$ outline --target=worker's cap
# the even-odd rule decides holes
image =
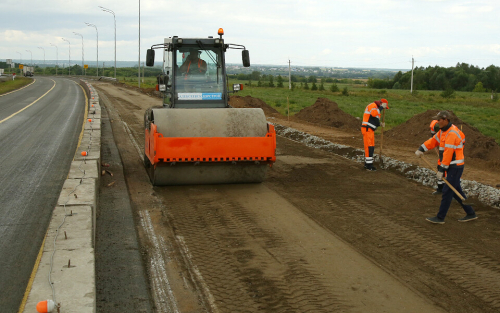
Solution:
[[[199,49],[195,48],[189,48],[188,52],[191,54],[196,54],[200,53]]]
[[[451,120],[451,116],[450,112],[446,111],[441,111],[433,118],[437,120],[442,119],[444,119]]]

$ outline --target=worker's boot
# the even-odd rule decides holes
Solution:
[[[444,183],[439,184],[438,182],[438,186],[437,189],[431,194],[434,195],[441,195],[442,193],[442,191]]]
[[[369,171],[376,171],[376,168],[372,165],[374,164],[365,164],[364,168]]]

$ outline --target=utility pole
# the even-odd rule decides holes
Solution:
[[[411,80],[411,95],[413,92],[413,77],[414,63],[414,59],[412,55],[412,65]]]
[[[288,59],[289,67],[289,90],[291,90],[291,64],[290,66],[291,61],[289,60]]]
[[[138,86],[140,89],[141,83],[141,70],[140,53],[140,0],[139,1],[139,39],[138,48],[139,52],[138,59]]]

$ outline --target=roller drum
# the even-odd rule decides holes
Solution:
[[[152,116],[153,122],[157,127],[157,132],[166,137],[265,137],[267,133],[267,122],[262,109],[248,108],[243,109],[228,108],[218,109],[153,109]],[[264,180],[269,165],[250,161],[243,162],[190,162],[160,163],[153,165],[146,166],[153,185],[180,185],[242,183],[260,183]]]

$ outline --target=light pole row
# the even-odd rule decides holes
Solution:
[[[114,49],[114,78],[116,78],[116,17],[114,11],[100,6],[98,7],[103,11],[112,14],[114,19],[114,38],[115,42]],[[97,67],[96,65],[97,72],[97,76],[99,76],[98,71],[99,66],[98,55],[98,29],[96,25],[89,23],[85,22],[86,25],[90,27],[94,27],[96,31],[97,55]],[[140,86],[140,0],[139,1],[139,88]],[[72,32],[76,35],[82,37],[82,71],[84,66],[84,48],[83,35],[79,34],[80,33]],[[70,55],[71,51],[70,41],[66,39],[62,38],[62,40],[68,42],[69,48],[69,62],[68,66],[69,70],[69,76],[71,71],[70,64],[71,59]],[[56,47],[56,74],[57,76],[58,58],[58,47],[52,43],[49,45]],[[43,47],[38,47],[39,49],[43,49],[44,53],[44,74],[45,72],[45,51]],[[17,52],[21,57],[21,63],[22,61],[22,57],[21,53]],[[30,49],[26,51],[31,53]],[[32,59],[32,53],[31,55],[31,61]],[[30,65],[33,66],[33,64]]]

